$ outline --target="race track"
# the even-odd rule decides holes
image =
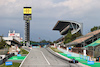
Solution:
[[[30,53],[23,63],[22,66],[23,67],[79,67],[75,64],[70,64],[69,62],[59,58],[53,55],[44,48],[33,48],[30,52]]]

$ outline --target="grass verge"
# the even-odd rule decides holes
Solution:
[[[21,48],[21,53],[19,54],[28,54],[29,52]]]
[[[57,49],[58,48],[50,47],[52,50],[58,53],[63,53],[63,52]]]
[[[1,67],[19,67],[21,63],[13,63],[13,65],[6,66],[5,63],[1,65],[0,66]]]

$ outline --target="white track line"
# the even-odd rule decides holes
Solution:
[[[30,51],[25,58],[21,63],[19,67],[22,67],[23,64],[26,59],[29,55],[31,51],[30,49]]]
[[[48,65],[50,65],[49,61],[47,59],[43,53],[41,50],[41,52],[42,54],[46,61],[47,61]]]

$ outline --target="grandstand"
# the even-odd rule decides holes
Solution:
[[[82,47],[86,46],[91,43],[95,41],[99,38],[100,38],[100,30],[96,30],[96,31],[91,32],[83,36],[82,36],[71,42],[66,44],[66,46],[76,45],[76,47]]]
[[[70,42],[66,44],[63,44],[64,38],[67,34],[69,30],[71,30],[71,34],[74,34],[78,32],[82,34],[82,28],[83,30],[82,25],[83,24],[71,21],[58,21],[54,27],[53,30],[58,30],[59,31],[61,35],[64,35],[62,37],[55,41],[57,42],[56,45],[56,46],[60,44],[60,47],[65,49],[69,47],[72,47],[71,52],[73,52],[86,55],[93,57],[97,57],[100,56],[100,53],[97,52],[100,51],[99,47],[100,49],[100,29],[98,30],[92,31],[94,32],[89,32],[88,34],[81,36],[77,38],[73,41]]]
[[[93,54],[95,58],[96,57],[100,56],[100,53],[97,52],[100,51],[99,49],[100,47],[100,30],[96,30],[96,31],[91,32],[83,36],[79,37],[75,40],[69,43],[65,44],[66,47],[73,46],[77,46],[73,48],[72,47],[72,52],[84,54],[84,50],[86,50],[86,55],[93,57]],[[98,43],[95,43],[96,42]],[[93,50],[93,48],[94,48],[94,49]],[[93,53],[93,51],[94,51],[94,52]]]

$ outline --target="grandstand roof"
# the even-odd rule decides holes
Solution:
[[[81,43],[90,38],[94,36],[95,35],[100,33],[100,30],[96,30],[96,31],[91,32],[85,35],[80,37],[73,41],[65,45],[67,45],[76,44]]]
[[[73,21],[63,21],[61,20],[57,22],[53,29],[54,30],[58,30],[59,31],[61,35],[66,35],[67,34],[69,30],[71,30],[71,34],[75,34],[77,32],[83,33],[82,32],[83,27],[82,29],[82,23],[80,23]]]
[[[92,46],[95,46],[100,45],[100,37],[99,39],[92,43],[84,47]]]
[[[54,27],[53,30],[57,30],[61,31],[62,30],[70,24],[70,22],[68,21],[58,21]]]

